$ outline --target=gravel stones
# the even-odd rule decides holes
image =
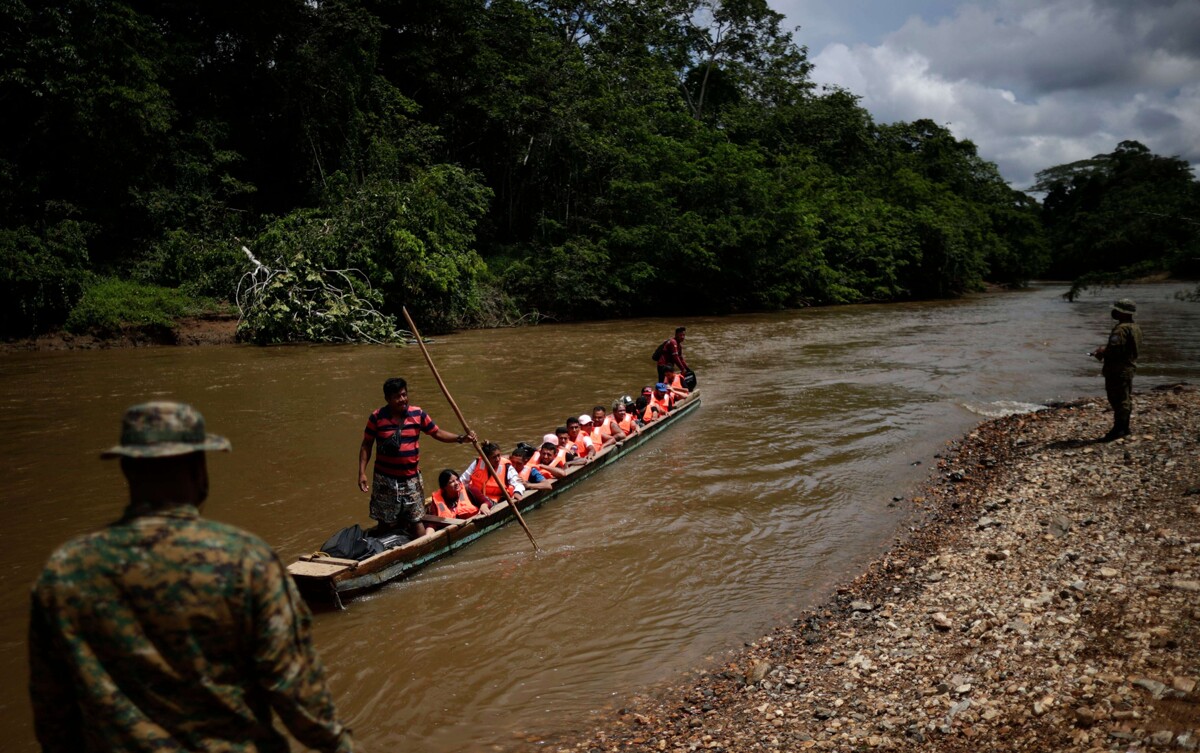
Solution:
[[[1181,386],[1135,396],[1134,436],[1103,445],[1079,438],[1102,436],[1112,421],[1101,401],[1077,401],[1058,408],[986,422],[937,460],[926,487],[902,497],[915,515],[907,536],[860,575],[839,587],[828,601],[744,649],[721,658],[693,679],[628,703],[632,713],[601,716],[600,728],[577,739],[539,739],[528,751],[731,751],[859,750],[952,752],[1053,750],[1071,753],[1140,750],[1197,750],[1200,733],[1200,505],[1200,392]]]

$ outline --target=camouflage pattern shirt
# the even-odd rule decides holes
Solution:
[[[125,517],[100,532],[71,540],[54,553],[33,589],[29,640],[32,696],[37,736],[44,751],[289,751],[286,739],[271,725],[272,708],[301,743],[319,751],[351,752],[354,746],[348,731],[339,721],[310,637],[311,616],[281,562],[265,542],[236,528],[200,518],[196,507],[183,506],[126,512]]]
[[[1116,375],[1127,371],[1132,372],[1136,367],[1137,360],[1142,344],[1142,334],[1140,328],[1136,323],[1128,322],[1119,322],[1112,329],[1105,349],[1102,370],[1103,375]]]

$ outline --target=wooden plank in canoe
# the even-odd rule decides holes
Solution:
[[[289,573],[294,576],[322,578],[327,578],[350,569],[349,565],[341,564],[335,564],[316,561],[298,561],[288,566]]]
[[[320,562],[329,564],[344,565],[349,566],[353,568],[358,566],[359,561],[354,559],[341,558],[329,556],[310,554],[299,557],[299,561],[312,562]]]
[[[466,521],[461,519],[451,518],[445,518],[427,514],[422,516],[421,520],[425,523],[439,524],[452,527],[464,524]]]
[[[469,536],[476,531],[479,521],[484,520],[479,518],[472,518],[472,519],[461,521],[462,525],[453,527],[446,529],[447,542],[451,544]]]

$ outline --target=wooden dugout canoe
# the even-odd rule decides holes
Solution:
[[[303,555],[287,568],[303,596],[311,603],[334,605],[341,609],[343,598],[407,576],[438,559],[446,556],[512,521],[515,517],[507,502],[501,502],[485,515],[478,515],[471,519],[450,521],[426,516],[428,522],[451,523],[447,527],[401,546],[390,549],[360,561],[316,555]],[[697,408],[701,401],[697,391],[666,416],[643,427],[640,433],[602,451],[586,464],[573,467],[548,490],[532,490],[516,503],[522,514],[540,506],[636,449]]]

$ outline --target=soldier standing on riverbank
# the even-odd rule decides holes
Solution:
[[[1132,320],[1137,307],[1133,300],[1125,298],[1114,303],[1110,316],[1117,321],[1110,334],[1107,344],[1094,350],[1091,355],[1103,362],[1102,373],[1104,377],[1107,397],[1114,414],[1113,428],[1099,441],[1108,442],[1130,435],[1130,421],[1132,409],[1132,383],[1138,357],[1142,344],[1142,334],[1139,326]]]
[[[348,729],[340,723],[310,633],[311,616],[280,560],[264,541],[235,527],[199,518],[199,508],[207,497],[208,481],[205,452],[231,449],[227,439],[206,433],[203,417],[187,404],[156,401],[131,407],[124,416],[120,444],[103,453],[102,458],[120,457],[131,500],[122,518],[100,532],[73,539],[54,552],[33,589],[29,637],[30,685],[36,734],[44,752],[224,750],[287,753],[288,743],[272,724],[272,708],[303,745],[327,753],[350,753],[354,748]]]

